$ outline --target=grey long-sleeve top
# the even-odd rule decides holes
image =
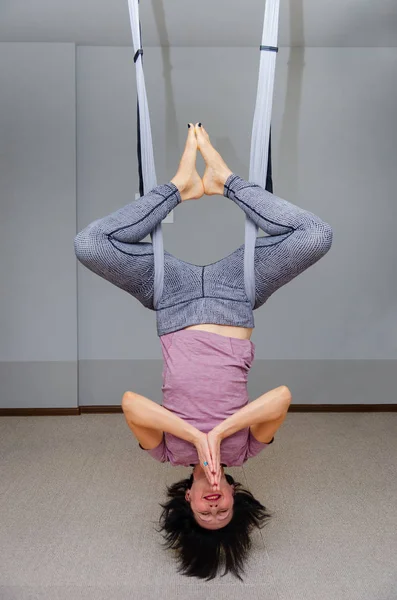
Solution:
[[[200,266],[185,262],[164,251],[164,286],[162,298],[156,310],[158,335],[161,336],[195,324],[210,323],[254,328],[253,311],[263,305],[273,293],[319,260],[330,249],[332,242],[332,228],[315,215],[279,198],[257,185],[232,174],[225,183],[224,195],[236,203],[268,236],[257,238],[255,249],[255,304],[253,309],[244,289],[244,244],[228,256],[210,265]],[[88,225],[75,237],[75,253],[80,262],[95,273],[132,295],[146,307],[154,311],[154,260],[152,244],[141,242],[181,201],[179,190],[173,183],[167,183],[152,190],[146,195],[111,214]]]

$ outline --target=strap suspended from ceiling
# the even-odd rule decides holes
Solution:
[[[138,108],[137,113],[138,123],[137,127],[138,139],[139,187],[141,197],[158,186],[154,160],[152,135],[143,66],[143,47],[140,21],[139,16],[139,0],[128,0],[133,45],[136,70],[137,96]],[[151,233],[154,256],[154,308],[158,307],[163,292],[164,270],[164,250],[161,223]]]
[[[249,181],[257,184],[273,193],[271,157],[271,118],[278,36],[279,8],[279,0],[266,0],[262,41],[260,48],[260,60],[259,77],[251,143]],[[151,129],[143,66],[143,48],[139,10],[139,0],[128,0],[136,71],[137,93],[137,122],[139,185],[139,190],[141,197],[157,186]],[[258,227],[246,215],[245,228],[244,276],[246,293],[253,309],[255,305],[255,282],[254,259]],[[158,307],[163,292],[164,274],[164,253],[161,223],[151,233],[154,255],[155,274],[154,285],[154,309]]]

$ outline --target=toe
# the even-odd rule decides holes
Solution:
[[[204,141],[209,141],[209,136],[202,124],[201,123],[199,128],[199,124],[196,124],[195,129],[197,137],[197,139],[201,139],[202,143]]]
[[[193,124],[190,124],[191,126],[188,131],[186,146],[190,148],[191,146],[197,147],[197,139],[195,129]]]
[[[204,136],[207,140],[208,141],[210,141],[209,135],[208,133],[203,126],[200,128]]]

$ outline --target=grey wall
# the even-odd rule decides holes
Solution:
[[[274,184],[276,194],[316,213],[334,226],[334,247],[323,260],[272,297],[255,315],[256,327],[252,339],[256,346],[256,360],[250,375],[249,389],[252,398],[281,383],[290,385],[296,403],[395,403],[394,380],[397,355],[396,284],[392,269],[395,257],[394,240],[397,126],[395,116],[397,48],[325,48],[281,49],[278,56],[273,119]],[[258,69],[258,51],[250,48],[146,48],[145,69],[159,183],[172,179],[187,135],[187,121],[203,121],[230,168],[247,178]],[[77,48],[77,167],[78,229],[134,199],[138,185],[136,163],[136,110],[134,69],[129,48],[81,47]],[[161,355],[155,324],[155,314],[144,309],[137,301],[78,265],[79,344],[79,396],[81,404],[119,404],[123,390],[132,389],[160,401]],[[186,261],[203,264],[217,260],[244,242],[244,214],[225,197],[213,197],[183,204],[174,211],[174,224],[163,225],[166,249]],[[62,250],[67,257],[73,236],[65,224]],[[12,282],[11,271],[6,262],[6,275]],[[64,332],[71,325],[65,320]]]
[[[321,216],[335,228],[335,239],[332,251],[319,263],[276,294],[255,315],[256,329],[252,338],[257,347],[256,359],[397,359],[397,284],[393,272],[395,256],[394,223],[396,216],[397,171],[395,167],[397,124],[395,117],[397,49],[304,49],[281,49],[278,56],[273,118],[274,174],[275,193]],[[149,47],[145,55],[145,68],[152,123],[158,182],[169,181],[175,174],[187,133],[187,122],[202,120],[231,169],[244,177],[248,177],[251,130],[257,83],[258,51],[245,48],[173,49],[169,52]],[[134,78],[130,48],[78,48],[78,228],[132,200],[137,189]],[[80,359],[137,359],[162,357],[154,328],[154,314],[143,309],[135,300],[82,268],[80,274]],[[233,251],[244,240],[244,214],[225,197],[211,197],[183,204],[174,211],[174,224],[164,224],[165,247],[176,256],[197,264],[212,262]]]
[[[274,181],[277,194],[314,212],[332,224],[335,231],[334,247],[325,259],[273,296],[255,315],[256,327],[252,339],[256,345],[256,361],[250,374],[250,393],[253,398],[282,382],[290,385],[296,403],[394,403],[394,371],[397,354],[396,279],[393,275],[396,172],[395,161],[397,127],[395,115],[397,49],[311,49],[281,49],[278,56],[273,119]],[[185,140],[187,122],[202,120],[230,168],[244,177],[248,176],[251,128],[256,91],[258,55],[255,49],[149,49],[145,53],[145,68],[159,181],[169,181],[174,175]],[[136,189],[134,76],[129,48],[78,48],[78,154],[79,228],[133,199]],[[81,402],[96,404],[118,398],[128,388],[160,400],[161,353],[155,329],[155,315],[142,308],[136,300],[79,267],[80,347]],[[174,211],[174,224],[163,226],[166,249],[175,255],[195,264],[217,261],[244,241],[244,214],[223,196],[183,204]]]
[[[140,10],[145,46],[201,47],[218,46],[250,47],[258,46],[261,37],[265,4],[264,0],[217,0],[175,0],[167,2],[145,0],[140,3]],[[129,46],[131,39],[127,0],[61,0],[3,0],[1,4],[0,41],[20,41],[73,42],[79,45],[94,46]],[[381,47],[397,45],[397,6],[395,0],[332,0],[291,0],[280,2],[279,46],[296,46],[325,47]]]
[[[75,78],[75,48],[73,44],[11,44],[0,44],[0,275],[1,287],[0,310],[0,407],[77,406],[77,340],[76,265],[71,243],[76,227]]]

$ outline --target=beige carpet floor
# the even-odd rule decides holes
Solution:
[[[161,537],[154,529],[165,485],[187,475],[190,470],[162,465],[140,451],[121,414],[66,417],[5,417],[0,420],[0,600],[165,600],[179,598],[197,600],[397,600],[397,415],[393,413],[291,413],[277,434],[275,443],[243,467],[228,470],[232,475],[247,486],[275,515],[269,524],[253,536],[253,548],[243,584],[230,575],[208,582],[184,577],[177,573],[172,556],[160,547]]]

